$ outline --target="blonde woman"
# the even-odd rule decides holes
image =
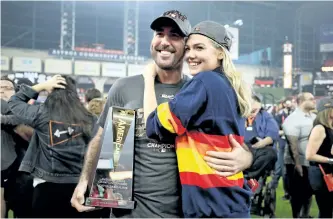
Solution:
[[[176,149],[182,189],[183,216],[192,218],[213,217],[228,217],[246,218],[250,217],[250,189],[245,185],[242,171],[229,177],[220,176],[208,165],[204,158],[207,151],[232,151],[230,140],[235,140],[243,145],[245,126],[245,119],[251,112],[250,100],[251,101],[250,93],[242,82],[240,74],[236,72],[229,53],[231,45],[231,36],[223,26],[215,22],[209,21],[204,21],[195,26],[188,38],[185,48],[185,59],[189,66],[190,73],[193,77],[170,102],[161,104],[152,113],[147,103],[153,103],[155,98],[154,85],[155,76],[152,70],[150,77],[146,75],[146,82],[145,93],[150,94],[149,98],[145,96],[144,104],[145,116],[149,116],[147,120],[146,129],[148,137],[164,142],[176,142]]]
[[[320,166],[326,174],[333,174],[333,155],[332,151],[333,147],[333,100],[331,97],[327,97],[320,100],[317,104],[317,110],[318,114],[314,122],[314,127],[311,132],[306,150],[306,159],[310,161],[309,174],[309,178],[310,184],[314,192],[319,210],[319,218],[333,218],[333,192],[329,192],[328,187],[325,183],[321,169],[320,171]]]

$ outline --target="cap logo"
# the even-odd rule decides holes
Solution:
[[[200,31],[200,28],[199,27],[195,27],[194,31]]]
[[[179,11],[175,10],[170,10],[172,11],[168,11],[163,14],[163,16],[168,16],[173,18],[177,18],[183,21],[188,19],[187,18],[184,14],[183,16]]]

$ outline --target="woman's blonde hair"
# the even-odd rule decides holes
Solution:
[[[251,91],[244,81],[243,82],[242,77],[240,73],[236,71],[236,69],[232,61],[229,51],[222,46],[215,42],[216,41],[211,40],[215,48],[221,50],[222,52],[222,60],[221,69],[224,73],[228,79],[234,89],[236,93],[239,106],[241,114],[244,117],[248,117],[251,113]]]
[[[333,110],[333,108],[328,108],[324,110],[317,113],[316,119],[314,121],[314,126],[320,124],[328,128],[333,129],[333,124],[329,122],[330,120],[330,116]]]

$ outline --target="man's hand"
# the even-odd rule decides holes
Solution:
[[[233,148],[231,152],[226,152],[208,151],[206,156],[204,158],[207,163],[211,168],[215,169],[217,174],[221,176],[228,177],[245,170],[251,166],[253,158],[252,153],[248,149],[246,145],[241,145],[229,134],[229,140]]]
[[[295,165],[295,170],[298,172],[301,177],[303,177],[303,172],[302,165],[298,164]]]
[[[258,142],[253,145],[252,144],[252,148],[259,149],[260,148],[264,148],[266,145],[263,139],[257,137],[258,141]]]
[[[79,212],[84,212],[88,211],[95,210],[95,207],[90,207],[84,206],[85,198],[84,194],[85,195],[87,188],[88,181],[80,181],[75,189],[71,199],[71,205]]]

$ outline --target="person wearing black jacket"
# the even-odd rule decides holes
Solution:
[[[21,120],[35,130],[28,149],[20,166],[20,170],[29,173],[33,176],[33,184],[34,188],[32,206],[32,217],[57,218],[69,217],[67,218],[89,217],[89,213],[80,213],[71,207],[70,200],[80,175],[86,149],[94,130],[97,118],[87,111],[81,102],[76,91],[76,83],[71,77],[56,75],[48,81],[30,87],[24,84],[20,86],[20,90],[14,95],[10,99],[8,103],[12,112]],[[38,105],[31,105],[27,103],[30,99],[37,99],[39,92],[44,90],[49,92],[48,97],[44,104]]]

